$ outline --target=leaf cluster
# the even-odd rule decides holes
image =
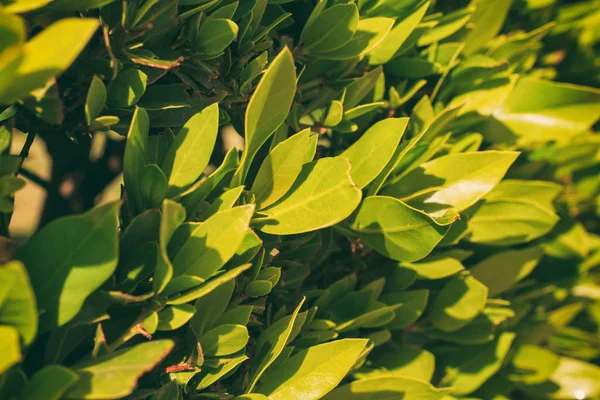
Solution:
[[[430,0],[0,0],[0,371],[0,399],[236,399],[240,400],[495,399],[600,399],[600,159],[597,21],[600,17],[598,1],[473,0],[466,5]],[[26,177],[48,191],[40,228],[29,238],[10,238],[10,220]],[[54,164],[48,181],[27,170],[27,155],[34,141],[43,139]],[[18,131],[28,134],[23,149],[11,154],[11,142]]]

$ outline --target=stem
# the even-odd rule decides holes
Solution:
[[[19,155],[20,159],[18,166],[15,172],[15,176],[19,174],[21,171],[23,164],[25,160],[29,155],[30,149],[35,139],[36,135],[36,133],[28,133],[24,144]]]

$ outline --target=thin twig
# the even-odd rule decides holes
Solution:
[[[48,191],[51,189],[51,184],[33,172],[22,166],[19,174],[28,179],[34,183]]]
[[[103,34],[106,47],[108,53],[112,63],[113,72],[111,80],[115,79],[118,73],[118,64],[111,47],[108,29],[106,25],[103,25]]]
[[[28,133],[24,144],[19,155],[20,159],[17,167],[15,171],[15,176],[19,174],[21,171],[23,164],[25,160],[29,155],[30,150],[36,136],[36,133]]]

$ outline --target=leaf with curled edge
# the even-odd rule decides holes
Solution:
[[[398,261],[416,261],[427,256],[440,241],[448,230],[448,226],[441,225],[428,215],[407,205],[401,201],[392,197],[382,196],[371,196],[364,200],[350,223],[350,228],[354,234],[358,235],[362,241],[381,254]]]

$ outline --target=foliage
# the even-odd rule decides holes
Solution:
[[[479,0],[452,2],[429,0],[0,0],[0,225],[2,232],[0,279],[0,399],[237,399],[241,400],[482,399],[600,399],[600,137],[597,133],[600,104],[599,34],[600,4],[597,0]],[[25,185],[24,177],[47,189],[40,229],[30,238],[10,238],[9,230],[15,195]],[[54,162],[49,182],[22,165],[35,139],[44,141]],[[121,182],[119,200],[99,202],[111,182]],[[26,145],[10,154],[13,132],[26,132]],[[243,151],[229,143],[233,131],[244,137]]]

